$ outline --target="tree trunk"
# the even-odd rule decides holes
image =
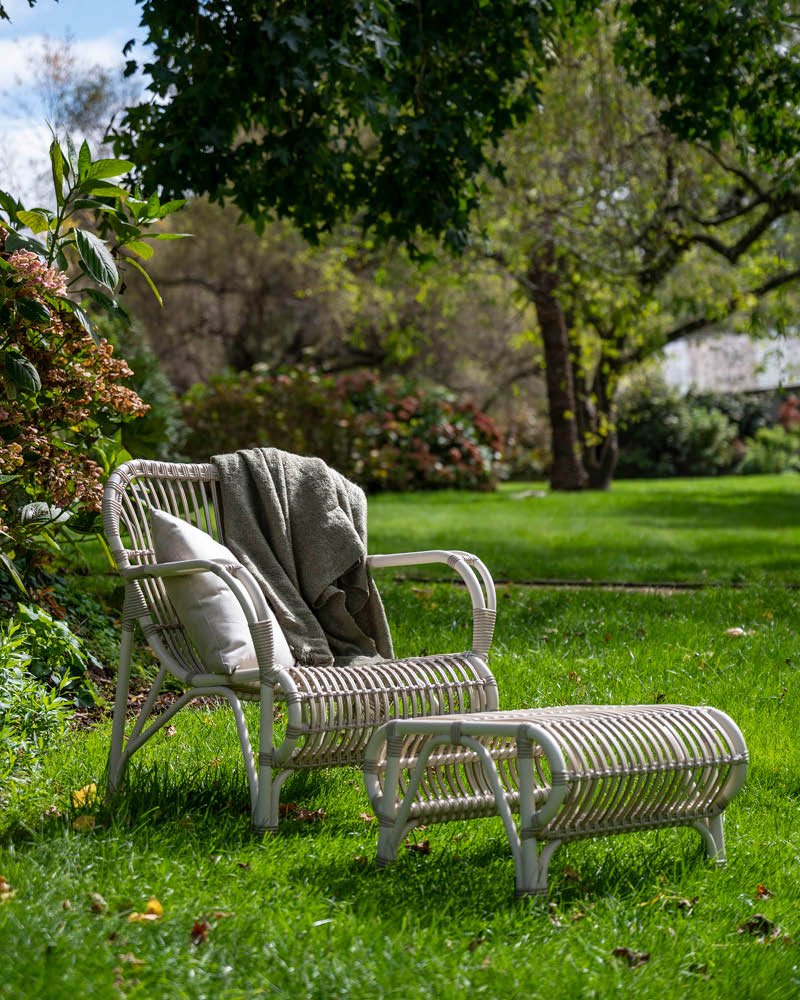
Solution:
[[[616,424],[616,402],[615,397],[617,378],[611,362],[602,358],[590,381],[580,369],[579,363],[573,357],[573,369],[576,374],[576,394],[579,437],[582,443],[582,458],[588,477],[588,489],[605,490],[610,488],[617,463],[619,451]]]
[[[553,490],[582,490],[586,485],[588,477],[582,462],[576,415],[577,411],[573,371],[567,327],[562,306],[555,294],[558,278],[551,260],[536,260],[531,263],[527,275],[529,292],[535,307],[543,338],[549,418],[551,429],[552,464],[550,474],[550,485]]]

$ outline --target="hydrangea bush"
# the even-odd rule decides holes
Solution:
[[[4,389],[0,409],[0,560],[21,584],[20,562],[43,546],[53,547],[59,527],[94,530],[101,501],[103,474],[121,457],[120,426],[149,408],[125,382],[133,374],[125,361],[114,356],[113,347],[95,332],[91,311],[101,308],[116,316],[125,315],[116,298],[122,265],[136,268],[150,281],[143,264],[153,253],[149,239],[173,238],[178,234],[143,231],[183,203],[173,202],[162,206],[157,198],[141,200],[116,182],[133,165],[126,160],[93,159],[86,143],[77,151],[69,140],[64,151],[56,139],[50,149],[55,207],[27,209],[7,192],[0,191],[0,374]]]
[[[303,454],[317,455],[370,491],[451,488],[492,489],[497,482],[503,441],[491,418],[468,403],[461,403],[446,389],[397,376],[384,378],[371,371],[334,375],[300,367],[274,373],[259,366],[251,372],[222,375],[192,388],[184,400],[184,418],[193,431],[185,447],[193,459],[204,460],[216,453],[257,446],[272,446]]]

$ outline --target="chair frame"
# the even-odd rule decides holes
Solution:
[[[437,563],[449,564],[465,585],[472,607],[472,647],[466,652],[377,661],[358,666],[281,668],[273,662],[272,627],[265,598],[252,574],[242,565],[228,566],[205,560],[156,563],[147,513],[155,507],[194,523],[224,544],[224,520],[217,468],[213,465],[133,460],[118,467],[110,476],[104,492],[103,517],[106,539],[125,585],[119,664],[107,775],[109,796],[120,790],[131,757],[182,708],[196,697],[221,696],[233,712],[249,785],[252,826],[259,831],[278,827],[280,788],[291,772],[303,768],[361,765],[373,731],[391,719],[497,710],[497,684],[487,664],[496,615],[496,595],[491,575],[479,558],[461,550],[433,550],[367,556],[371,570]],[[168,598],[163,581],[173,576],[213,572],[227,585],[242,608],[252,636],[258,667],[228,674],[209,673],[198,658]],[[137,623],[161,666],[130,731],[126,733],[132,657]],[[158,696],[168,675],[177,678],[186,688],[171,705],[155,715]],[[243,706],[244,701],[259,701],[257,752],[253,748]],[[282,739],[274,730],[277,704],[286,705],[287,727]]]

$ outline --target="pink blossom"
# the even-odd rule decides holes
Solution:
[[[65,274],[55,268],[48,267],[34,252],[23,250],[16,250],[9,258],[9,262],[15,269],[19,273],[27,277],[26,286],[34,285],[48,292],[58,295],[65,295],[67,290],[67,278]]]

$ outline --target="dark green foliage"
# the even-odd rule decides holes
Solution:
[[[773,474],[800,470],[800,434],[796,431],[789,431],[780,425],[770,427],[762,427],[757,430],[752,438],[746,442],[746,451],[741,463],[737,470],[743,474]]]
[[[774,424],[781,405],[782,394],[776,391],[771,392],[747,393],[699,393],[690,395],[691,404],[718,410],[736,424],[738,437],[742,440],[754,436],[759,429]]]
[[[38,680],[54,687],[73,700],[76,705],[83,706],[94,704],[96,695],[88,674],[89,665],[100,665],[82,639],[73,633],[67,622],[55,619],[45,608],[20,603],[10,622],[18,629],[17,636],[22,639],[21,649],[29,660],[26,670]]]
[[[31,659],[27,631],[20,622],[12,621],[5,625],[0,625],[0,806],[9,788],[9,783],[24,780],[34,768],[37,760],[47,750],[52,739],[62,735],[66,729],[70,705],[57,691],[46,687],[30,672]]]
[[[733,447],[737,434],[736,425],[721,411],[698,405],[657,379],[650,379],[632,385],[621,399],[619,409],[619,434],[620,456],[617,468],[617,476],[656,478],[680,475],[690,476],[715,475],[732,469],[736,456]]]
[[[380,235],[413,242],[419,228],[458,248],[466,241],[469,216],[478,199],[477,175],[483,168],[496,169],[493,144],[536,106],[538,76],[546,61],[544,40],[574,7],[518,0],[437,0],[423,5],[387,0],[366,5],[340,0],[325,3],[209,0],[201,5],[189,0],[143,0],[141,15],[148,48],[139,61],[130,60],[127,72],[143,71],[152,98],[128,110],[114,136],[117,150],[136,150],[144,186],[176,194],[188,190],[230,200],[259,223],[272,213],[292,219],[311,241],[345,215],[364,210],[363,224]]]
[[[442,387],[429,387],[397,377],[381,381],[375,373],[363,372],[333,376],[298,367],[275,374],[257,369],[250,373],[222,376],[190,390],[184,400],[184,418],[192,430],[185,448],[192,459],[205,460],[212,455],[247,447],[268,446],[320,457],[368,490],[403,490],[438,487],[491,488],[496,484],[501,441],[492,420],[469,404],[460,404]]]
[[[765,162],[797,152],[797,96],[800,89],[800,67],[796,29],[797,6],[778,0],[752,0],[730,3],[723,0],[670,0],[669,4],[636,0],[621,7],[623,27],[618,40],[618,55],[636,81],[644,84],[665,103],[661,116],[670,131],[683,138],[705,140],[717,147],[724,138],[733,136],[756,151]]]

